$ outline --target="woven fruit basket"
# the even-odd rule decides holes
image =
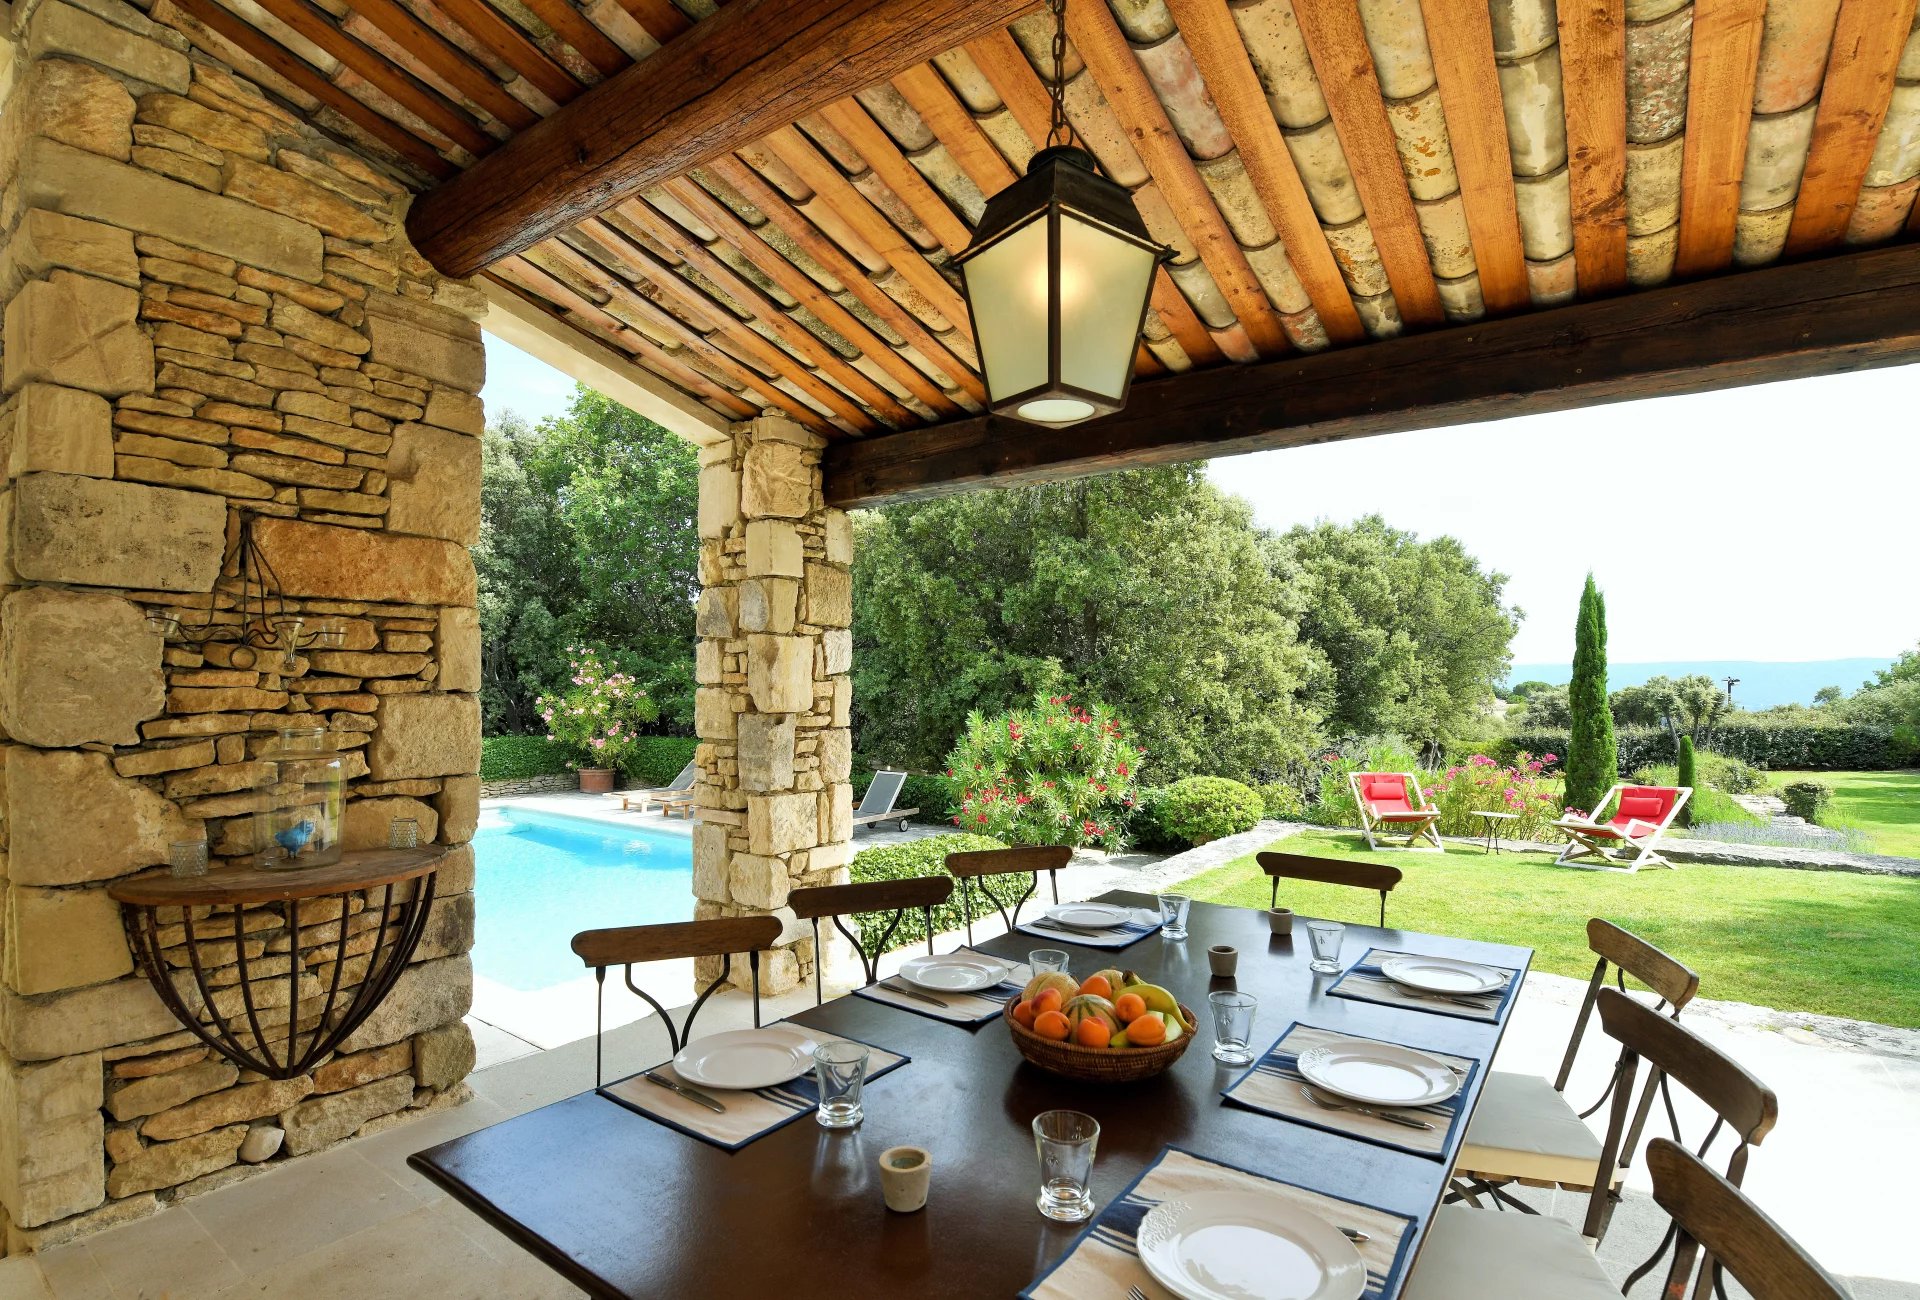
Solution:
[[[1187,1031],[1173,1042],[1154,1047],[1132,1047],[1120,1049],[1093,1048],[1046,1038],[1017,1022],[1011,1013],[1018,998],[1009,999],[1002,1016],[1021,1055],[1046,1072],[1089,1083],[1129,1083],[1159,1075],[1179,1060],[1197,1035]],[[1192,1010],[1181,1003],[1181,1014],[1190,1022],[1195,1020]]]

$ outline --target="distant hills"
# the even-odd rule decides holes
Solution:
[[[1740,679],[1733,692],[1736,706],[1754,711],[1788,703],[1810,704],[1815,691],[1834,684],[1850,694],[1894,661],[1889,657],[1791,662],[1735,661],[1686,661],[1609,664],[1608,682],[1610,690],[1643,683],[1653,677],[1701,674],[1722,682],[1728,675]],[[1514,664],[1506,684],[1535,680],[1564,685],[1571,677],[1571,664]]]

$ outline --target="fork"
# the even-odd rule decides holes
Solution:
[[[1432,1131],[1433,1125],[1406,1115],[1350,1103],[1336,1102],[1325,1098],[1311,1086],[1302,1084],[1301,1092],[1311,1103],[1319,1107],[1335,1111],[1346,1110],[1410,1128]]]

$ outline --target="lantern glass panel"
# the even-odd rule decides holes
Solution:
[[[1142,315],[1158,251],[1078,219],[1070,209],[1060,211],[1060,384],[1096,394],[1117,405],[1125,392],[1133,364]]]
[[[988,387],[995,400],[1048,386],[1047,224],[1044,213],[962,263]]]

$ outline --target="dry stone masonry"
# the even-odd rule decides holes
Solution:
[[[28,1249],[108,1224],[466,1095],[473,914],[471,837],[477,820],[480,662],[471,545],[478,535],[482,364],[477,290],[436,276],[403,237],[404,188],[387,175],[120,0],[17,0],[0,18],[0,515],[0,1208],[7,1250]],[[425,839],[452,845],[425,938],[387,1003],[310,1076],[273,1082],[238,1071],[181,1029],[134,967],[108,883],[165,862],[170,841],[206,836],[216,860],[249,854],[266,744],[285,726],[320,726],[347,763],[346,847],[384,845],[391,817],[414,817]],[[142,611],[169,608],[185,622],[239,621],[236,576],[222,571],[244,512],[295,613],[345,629],[344,645],[250,664],[227,643],[164,642]],[[379,904],[353,898],[302,907],[298,935],[277,906],[246,911],[239,943],[211,944],[213,997],[234,1000],[240,951],[253,971],[286,972],[295,961],[326,981],[346,930],[344,982],[363,975]],[[843,696],[816,713],[810,658],[794,711],[809,728],[802,790],[820,791],[823,729]],[[782,527],[817,567],[828,559],[815,487]],[[781,843],[816,844],[819,816],[804,829],[782,822]],[[180,926],[161,936],[170,965],[185,963]],[[722,790],[714,747],[715,812],[747,807]],[[791,483],[755,477],[791,507]]]
[[[825,507],[818,464],[825,440],[789,420],[765,417],[735,426],[731,439],[702,447],[699,512],[701,597],[697,616],[696,717],[698,736],[693,882],[697,918],[775,913],[789,923],[781,945],[762,959],[762,991],[781,992],[811,977],[815,958],[810,931],[795,922],[785,900],[795,887],[845,883],[851,855],[851,526],[844,512]],[[698,977],[702,984],[719,971],[719,959],[703,959]]]

